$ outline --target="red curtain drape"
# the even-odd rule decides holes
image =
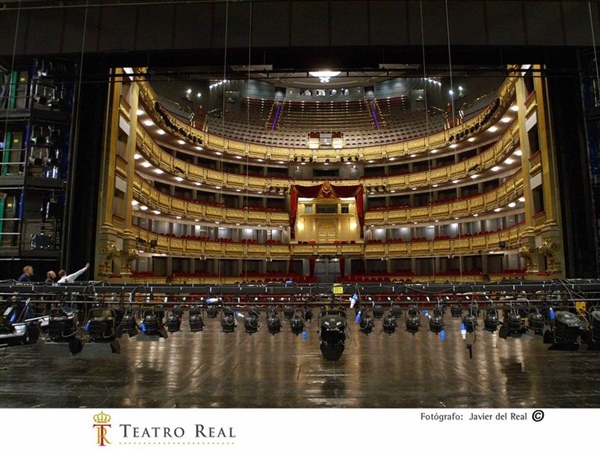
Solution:
[[[365,214],[364,210],[363,191],[362,184],[359,189],[359,191],[356,195],[356,207],[360,230],[359,229],[361,239],[364,238],[364,230]]]
[[[337,186],[331,185],[328,181],[322,184],[313,186],[292,185],[291,190],[290,199],[291,203],[290,218],[290,231],[291,239],[295,239],[295,224],[297,219],[298,197],[316,198],[320,197],[325,198],[338,197],[355,197],[360,230],[360,238],[364,238],[364,214],[363,185],[341,186]]]
[[[298,192],[295,186],[292,186],[290,194],[290,203],[291,201],[290,210],[290,238],[295,240],[295,225],[297,216],[298,202]]]
[[[343,258],[339,258],[340,275],[343,276],[345,275],[345,259]]]

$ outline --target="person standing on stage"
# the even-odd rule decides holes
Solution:
[[[74,281],[89,268],[90,264],[86,263],[85,267],[71,274],[67,275],[65,270],[61,269],[59,272],[59,278],[60,278],[57,283],[61,284],[73,282]]]
[[[17,280],[19,282],[32,282],[31,277],[33,276],[34,272],[32,265],[28,265],[23,267],[23,271],[22,273]]]

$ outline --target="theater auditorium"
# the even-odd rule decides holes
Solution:
[[[588,1],[389,1],[383,0],[263,1],[23,1],[0,1],[0,83],[0,296],[1,406],[23,408],[217,407],[222,408],[458,408],[599,407],[600,313],[597,216],[600,83],[596,44],[600,34],[600,6]]]

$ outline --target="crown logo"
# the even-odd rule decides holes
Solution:
[[[95,423],[101,424],[105,424],[110,422],[111,420],[111,416],[101,411],[100,413],[93,416]]]

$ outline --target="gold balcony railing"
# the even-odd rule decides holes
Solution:
[[[137,134],[137,147],[139,152],[156,167],[170,174],[179,176],[191,182],[198,182],[231,189],[245,189],[257,191],[267,191],[272,188],[288,190],[291,184],[311,185],[320,184],[322,180],[294,180],[286,178],[248,176],[240,174],[229,173],[196,165],[177,158],[163,150],[142,127],[138,127]],[[365,178],[360,180],[366,189],[375,188],[383,186],[388,190],[412,189],[414,187],[427,187],[431,185],[457,180],[466,179],[471,176],[485,171],[502,162],[515,151],[519,143],[518,123],[515,121],[498,140],[495,144],[480,154],[454,164],[419,172],[407,174]],[[340,180],[335,183],[342,185],[351,185],[356,184],[356,180]]]
[[[523,181],[522,172],[518,171],[497,188],[482,194],[464,199],[420,207],[384,210],[370,211],[365,214],[365,225],[381,225],[385,226],[393,223],[400,225],[417,221],[449,220],[455,217],[488,213],[499,207],[504,207],[509,203],[519,198],[523,192]],[[185,199],[172,196],[159,191],[150,183],[136,173],[133,183],[134,198],[150,208],[160,211],[165,214],[207,221],[218,221],[225,224],[240,223],[255,225],[284,226],[289,226],[289,214],[285,212],[238,209],[194,202],[190,199]]]
[[[510,228],[486,234],[473,236],[460,236],[451,239],[411,242],[335,244],[329,243],[299,244],[282,244],[270,245],[262,243],[255,244],[203,241],[162,235],[140,228],[134,228],[135,234],[147,242],[156,241],[156,247],[150,250],[156,254],[184,257],[200,257],[226,259],[230,258],[289,260],[291,256],[296,258],[322,256],[354,257],[359,258],[402,258],[459,255],[474,255],[486,252],[503,252],[517,249],[526,226],[523,222]]]
[[[221,206],[193,202],[191,199],[178,198],[161,192],[137,173],[133,179],[134,198],[143,204],[162,213],[193,219],[209,221],[219,221],[223,223],[241,223],[255,225],[277,226],[281,225],[285,226],[289,225],[289,214],[285,212],[252,210],[229,208]]]
[[[319,150],[318,152],[307,149],[261,145],[217,136],[196,128],[174,116],[167,111],[163,111],[179,131],[179,136],[184,139],[191,137],[197,142],[201,142],[205,147],[235,156],[278,161],[292,161],[296,158],[303,158],[307,160],[312,157],[314,162],[323,162],[327,159],[339,157],[345,158],[358,156],[364,160],[407,156],[413,154],[425,153],[430,149],[446,146],[462,133],[472,134],[484,131],[478,129],[485,115],[489,112],[486,108],[479,114],[459,125],[444,131],[410,140],[395,143],[358,147],[336,151]],[[164,119],[155,108],[159,99],[149,82],[140,80],[138,84],[140,89],[140,99],[155,123],[164,125]],[[507,77],[498,90],[497,97],[499,103],[494,116],[499,118],[506,111],[513,101],[515,90],[515,83],[519,76],[515,74]]]
[[[501,208],[518,199],[523,193],[523,180],[522,171],[520,170],[495,189],[482,194],[463,199],[419,207],[410,207],[398,209],[392,209],[369,211],[365,215],[365,225],[386,225],[395,224],[399,225],[417,222],[440,220],[449,220],[456,217],[462,217],[477,214],[490,213],[497,208]]]

